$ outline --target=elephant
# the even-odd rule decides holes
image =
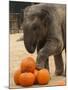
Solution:
[[[65,53],[66,51],[66,5],[64,4],[53,4],[41,3],[43,4],[38,4],[26,7],[24,10],[24,15],[23,22],[22,26],[23,26],[24,39],[24,43],[26,50],[30,53],[34,53],[35,49],[37,49],[37,58],[36,63],[37,69],[47,68],[49,71],[49,56],[53,55],[54,56],[55,66],[55,74],[58,75],[63,75],[64,71],[64,65],[62,57],[62,52],[65,48]]]

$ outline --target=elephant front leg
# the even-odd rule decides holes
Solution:
[[[42,61],[44,60],[39,60],[37,57],[36,64],[37,68],[36,66],[37,69],[46,68],[49,70],[49,62],[47,57],[47,60]],[[37,55],[41,49],[41,47],[42,49],[44,44],[41,42],[39,42],[37,46]]]

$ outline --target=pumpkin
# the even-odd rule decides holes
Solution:
[[[34,72],[36,65],[34,59],[31,57],[26,57],[26,58],[22,60],[21,65],[21,71],[24,72]]]
[[[47,69],[42,69],[38,71],[37,78],[38,83],[42,85],[47,84],[50,79],[50,77],[49,73]]]
[[[34,74],[30,72],[24,72],[26,73],[22,73],[19,77],[19,81],[20,85],[25,87],[30,86],[34,84],[35,78]]]
[[[19,77],[21,73],[21,71],[22,70],[18,69],[14,72],[14,81],[16,85],[19,85]]]
[[[36,68],[34,72],[35,78],[35,84],[37,84],[37,80],[38,70]]]

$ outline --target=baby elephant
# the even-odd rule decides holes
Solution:
[[[28,6],[26,9],[25,7],[24,14],[23,28],[24,36],[24,43],[25,47],[29,53],[33,53],[35,50],[37,46],[37,62],[36,60],[37,65],[37,69],[45,68],[49,69],[48,58],[49,56],[54,55],[55,64],[56,68],[56,72],[55,70],[56,75],[62,75],[64,71],[64,67],[62,57],[62,51],[65,49],[66,52],[66,5],[56,4],[57,5],[53,4],[35,4],[37,5]]]

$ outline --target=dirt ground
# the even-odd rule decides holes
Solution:
[[[22,58],[26,57],[28,55],[30,54],[26,51],[26,50],[24,46],[24,45],[23,41],[18,41],[18,39],[22,36],[24,35],[21,33],[17,33],[15,34],[10,34],[10,63],[9,67],[10,69],[10,78],[9,76],[10,79],[9,84],[9,88],[25,88],[20,86],[15,85],[13,78],[14,72],[19,66],[21,62]],[[65,82],[65,77],[61,76],[55,76],[55,72],[54,74],[55,70],[55,68],[53,56],[50,56],[49,59],[50,71],[51,79],[47,85],[34,85],[30,87],[42,87],[46,86],[50,86],[54,85],[50,83],[52,83],[58,81],[64,80]],[[62,53],[64,64],[65,62],[65,53],[63,50],[63,55]],[[33,54],[36,59],[36,57],[37,55],[36,52]]]

